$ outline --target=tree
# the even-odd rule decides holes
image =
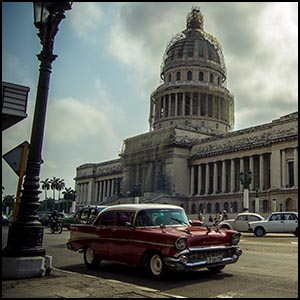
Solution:
[[[55,208],[55,190],[57,190],[58,183],[60,179],[59,178],[53,177],[54,178],[50,179],[50,187],[53,191],[53,211]]]
[[[68,200],[75,201],[76,199],[77,194],[75,190],[73,190],[70,186],[69,188],[65,187],[65,191],[62,192],[64,196],[64,199],[68,201]]]
[[[45,192],[45,201],[47,198],[47,190],[51,189],[50,188],[51,183],[49,179],[50,178],[46,178],[43,182],[43,180],[39,182],[42,184],[42,188]]]
[[[60,192],[65,186],[64,179],[59,179],[57,183],[57,185],[56,189],[57,189],[59,194],[58,197],[58,210],[60,210]]]

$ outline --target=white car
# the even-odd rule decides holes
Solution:
[[[230,219],[220,222],[219,227],[222,229],[232,229],[241,232],[249,232],[249,229],[248,222],[253,221],[261,221],[265,219],[260,215],[255,213],[241,213],[237,215],[235,219]]]
[[[259,237],[263,236],[268,233],[293,233],[298,238],[298,212],[274,212],[265,220],[263,221],[249,222],[249,231],[252,231],[255,235],[255,236]]]

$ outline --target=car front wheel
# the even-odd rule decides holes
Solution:
[[[213,267],[208,267],[208,270],[212,273],[217,273],[224,269],[226,267],[224,266],[217,266]]]
[[[265,235],[265,231],[263,227],[256,227],[254,231],[255,236],[260,237],[264,236]]]
[[[100,262],[100,259],[96,258],[94,255],[94,250],[91,248],[86,248],[84,251],[84,260],[85,264],[88,269],[95,269],[99,266]]]
[[[165,276],[166,268],[163,260],[161,256],[157,253],[154,253],[149,256],[148,265],[148,269],[151,277],[155,279],[159,279],[164,277]]]

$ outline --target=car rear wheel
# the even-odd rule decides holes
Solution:
[[[255,236],[260,237],[264,236],[265,235],[265,231],[263,227],[256,227],[254,231]]]
[[[91,248],[86,248],[84,251],[84,260],[85,264],[88,269],[95,269],[99,266],[100,262],[100,259],[95,257],[94,254],[94,250]]]
[[[297,227],[294,233],[295,236],[298,237],[298,229]]]
[[[148,266],[148,270],[150,274],[151,277],[155,279],[159,279],[164,277],[166,272],[166,267],[162,258],[158,253],[153,253],[149,255]]]

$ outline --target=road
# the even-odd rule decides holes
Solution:
[[[53,267],[75,272],[89,274],[95,276],[122,281],[160,290],[164,292],[185,297],[208,298],[298,298],[298,239],[290,234],[270,234],[260,238],[254,236],[253,234],[243,233],[241,239],[240,246],[243,251],[242,255],[237,263],[226,266],[222,272],[216,275],[212,275],[206,270],[190,273],[174,273],[167,279],[163,281],[154,281],[148,278],[145,273],[141,270],[113,263],[103,262],[97,271],[86,270],[83,260],[82,254],[71,251],[66,248],[66,242],[69,236],[69,232],[65,228],[62,234],[51,234],[45,227],[44,236],[44,247],[48,255],[53,256]],[[6,246],[7,231],[7,227],[2,226],[2,248]]]

